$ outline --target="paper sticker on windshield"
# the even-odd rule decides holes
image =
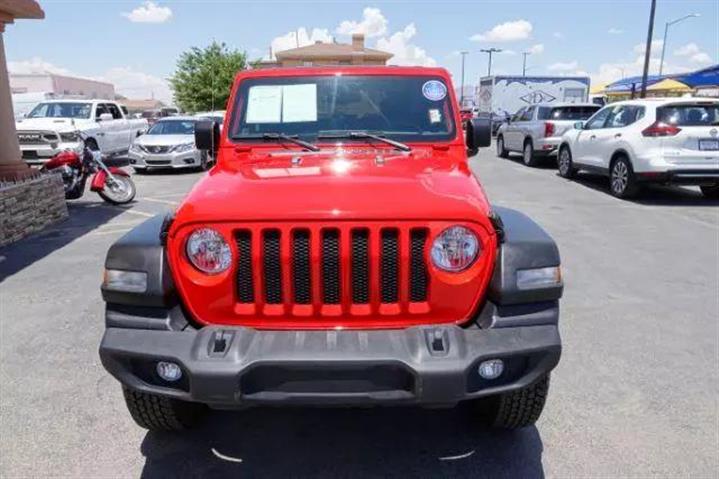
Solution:
[[[278,85],[258,85],[250,88],[249,91],[246,118],[247,124],[279,123],[281,120],[282,96],[282,86]]]
[[[431,101],[438,101],[443,100],[446,96],[447,92],[447,88],[442,82],[435,80],[431,80],[424,83],[422,87],[422,93],[424,97]]]
[[[439,110],[437,109],[430,109],[429,111],[429,115],[430,123],[434,124],[442,122],[441,121],[441,114]]]

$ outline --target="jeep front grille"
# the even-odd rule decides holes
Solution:
[[[411,303],[427,303],[429,281],[426,257],[427,230],[423,225],[402,224],[398,226],[320,226],[316,225],[238,229],[233,232],[236,246],[235,288],[236,302],[247,306],[254,305],[260,309],[239,308],[248,314],[267,313],[278,306],[289,307],[292,312],[305,311],[298,315],[376,314],[397,314]]]

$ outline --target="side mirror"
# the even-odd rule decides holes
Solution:
[[[108,113],[102,113],[97,119],[98,122],[102,122],[114,120],[112,114]]]
[[[466,144],[468,156],[476,155],[480,148],[491,146],[491,120],[488,118],[474,118],[467,122],[466,135]]]
[[[582,121],[578,121],[573,124],[573,128],[579,130],[585,129],[584,128],[585,123]]]
[[[195,126],[195,144],[197,149],[209,151],[214,157],[220,142],[220,130],[218,124],[213,121],[198,121]]]

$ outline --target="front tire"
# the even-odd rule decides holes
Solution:
[[[542,413],[549,392],[549,375],[546,375],[533,384],[522,389],[489,398],[480,403],[485,409],[483,410],[485,422],[492,427],[504,429],[517,429],[534,425]]]
[[[640,189],[633,171],[631,163],[627,157],[622,155],[616,158],[611,167],[610,174],[610,191],[613,196],[623,199],[628,199],[636,196]]]
[[[136,188],[134,183],[130,177],[116,174],[114,176],[116,184],[112,186],[113,179],[107,178],[104,188],[98,192],[102,199],[109,203],[117,205],[125,204],[131,202],[134,198],[136,194]]]
[[[206,151],[202,151],[201,153],[199,170],[203,171],[207,171],[210,167],[210,161],[208,153]]]
[[[123,393],[127,407],[134,421],[141,427],[153,431],[182,431],[193,427],[201,421],[206,412],[206,407],[201,404],[193,403],[157,395],[135,391],[123,386]]]
[[[560,149],[557,160],[558,166],[558,172],[560,176],[564,178],[569,179],[573,178],[576,172],[576,170],[573,164],[571,152],[568,146],[564,146]]]
[[[527,140],[524,145],[523,152],[523,161],[526,166],[533,167],[537,166],[539,164],[539,160],[535,155],[532,142]]]
[[[717,185],[707,186],[700,186],[701,191],[704,196],[708,198],[715,199],[719,199],[719,184],[715,184]]]
[[[497,147],[497,156],[501,158],[508,158],[508,152],[505,147],[503,136],[502,137],[501,135],[497,137],[496,149]]]

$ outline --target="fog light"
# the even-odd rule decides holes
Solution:
[[[182,374],[181,368],[175,363],[171,362],[159,361],[157,365],[156,369],[159,376],[164,380],[169,382],[173,382],[178,380],[181,378]]]
[[[491,360],[483,361],[478,368],[479,375],[483,378],[488,380],[492,380],[498,378],[502,373],[504,369],[504,362],[500,359],[493,359]]]

